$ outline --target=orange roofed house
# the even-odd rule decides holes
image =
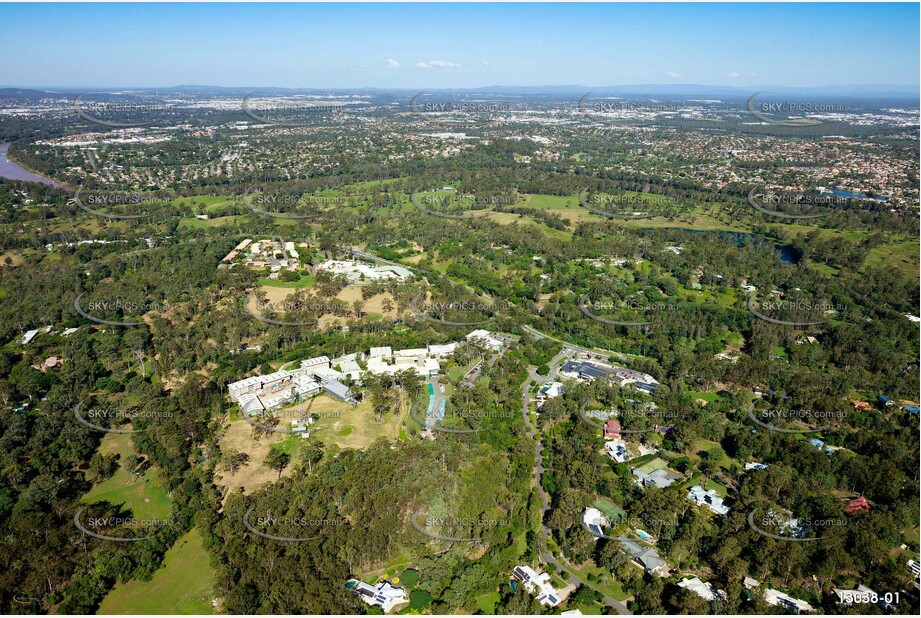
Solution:
[[[603,429],[603,437],[606,439],[618,439],[622,436],[620,433],[621,429],[619,421],[611,419],[606,422]]]
[[[870,512],[872,508],[864,496],[861,495],[849,503],[847,507],[845,507],[845,513],[849,515],[862,511]]]

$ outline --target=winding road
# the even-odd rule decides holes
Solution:
[[[549,497],[542,487],[543,461],[542,451],[543,447],[541,440],[537,438],[537,430],[531,422],[528,412],[530,400],[530,384],[532,380],[540,381],[548,379],[536,373],[536,367],[528,367],[529,376],[522,387],[522,415],[529,437],[535,442],[535,454],[533,472],[533,478],[541,504],[541,531],[538,542],[541,559],[546,563],[554,565],[560,573],[565,573],[570,584],[576,585],[580,584],[597,592],[602,595],[604,604],[622,615],[632,615],[631,611],[622,603],[607,595],[591,584],[581,579],[553,556],[551,551],[547,547],[547,541],[551,530],[542,524],[546,513],[549,508]],[[551,371],[551,376],[556,374],[556,366]]]

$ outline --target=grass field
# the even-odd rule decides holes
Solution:
[[[500,598],[500,594],[498,590],[478,596],[475,600],[475,607],[484,614],[495,614],[495,607]]]
[[[398,439],[401,425],[408,414],[408,407],[399,413],[386,415],[382,422],[376,422],[369,398],[353,407],[324,396],[311,400],[315,405],[312,409],[321,413],[326,412],[342,412],[338,417],[323,417],[315,424],[318,429],[316,436],[326,444],[332,444],[342,448],[351,448],[360,449],[365,448],[379,438],[384,437],[393,440]]]
[[[257,283],[262,286],[280,288],[292,289],[303,288],[311,288],[315,283],[316,279],[314,275],[308,274],[302,274],[300,279],[297,281],[286,282],[265,277],[257,279]]]
[[[133,615],[158,614],[213,614],[211,602],[215,576],[207,553],[202,544],[201,534],[196,528],[178,539],[165,555],[163,565],[154,574],[151,580],[146,582],[134,581],[117,585],[100,603],[99,614]]]
[[[619,601],[625,601],[630,595],[623,590],[620,583],[614,579],[610,572],[605,569],[590,564],[577,569],[571,565],[566,565],[571,571],[577,574],[580,578],[592,584],[595,588]],[[589,575],[593,576],[594,581],[589,580]]]
[[[100,453],[106,455],[116,453],[120,455],[118,470],[109,478],[95,486],[82,497],[81,501],[88,504],[99,501],[107,501],[113,504],[120,504],[131,510],[132,515],[140,519],[165,519],[171,514],[172,502],[163,488],[155,468],[151,467],[138,477],[131,474],[137,460],[131,434],[119,434],[109,433],[103,439],[99,448]]]

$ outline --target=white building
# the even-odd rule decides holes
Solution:
[[[489,349],[495,351],[500,351],[504,346],[504,342],[496,337],[491,333],[483,329],[477,329],[466,336],[466,341],[476,341],[484,345]]]
[[[362,581],[358,581],[353,589],[360,599],[370,606],[380,606],[386,614],[390,612],[397,606],[409,600],[408,594],[401,588],[393,586],[387,581],[380,582],[376,586],[372,586]]]
[[[610,457],[619,463],[625,463],[630,457],[629,450],[626,443],[620,439],[613,439],[605,442],[605,450],[609,457]]]
[[[552,607],[559,605],[562,600],[557,591],[550,583],[550,575],[546,573],[537,574],[531,567],[526,566],[516,566],[512,574],[513,578],[522,584],[525,590],[536,597],[539,602],[545,606]]]
[[[412,272],[403,267],[391,265],[372,265],[352,260],[330,260],[317,265],[317,270],[321,270],[344,276],[351,283],[356,283],[364,281],[382,281],[391,280],[402,281],[412,277]]]
[[[417,349],[412,349],[398,350],[393,352],[393,357],[397,362],[402,359],[407,360],[414,360],[423,359],[428,356],[428,348],[419,348]]]
[[[331,365],[329,357],[324,356],[320,356],[318,357],[312,358],[300,361],[300,367],[306,375],[314,375],[319,369],[329,369]]]
[[[440,373],[440,364],[437,359],[425,358],[403,358],[394,360],[392,364],[388,363],[382,358],[370,358],[367,362],[367,372],[374,374],[392,374],[409,369],[413,370],[419,375],[426,378]]]
[[[542,385],[538,392],[538,397],[548,399],[555,398],[561,396],[563,392],[563,384],[560,382],[549,382]]]
[[[33,338],[39,333],[39,329],[30,330],[25,333],[22,338],[21,341],[22,344],[26,344],[30,343]]]
[[[729,512],[729,508],[723,504],[723,499],[717,495],[714,489],[704,490],[700,485],[694,485],[687,494],[687,499],[699,506],[706,506],[714,513],[718,515],[724,515]]]
[[[311,376],[299,371],[295,374],[285,370],[281,370],[274,373],[246,378],[228,385],[228,390],[231,397],[241,408],[245,412],[250,415],[272,410],[282,407],[292,402],[298,397],[309,397],[319,392],[320,387]]]
[[[587,507],[582,516],[582,523],[594,536],[599,537],[603,536],[603,529],[609,525],[609,523],[607,519],[601,511],[593,507]]]
[[[726,593],[718,589],[711,583],[705,582],[696,577],[691,578],[683,578],[677,585],[682,588],[686,589],[696,594],[707,601],[722,600],[726,600]]]
[[[369,354],[369,358],[372,359],[378,358],[389,359],[393,357],[393,353],[391,347],[387,346],[382,347],[371,347]]]
[[[454,353],[458,344],[455,342],[447,344],[434,344],[428,346],[428,354],[436,358],[442,359]]]
[[[769,588],[765,590],[765,601],[770,605],[775,606],[779,606],[796,613],[810,612],[814,611],[811,605],[804,601],[792,597],[780,591]]]

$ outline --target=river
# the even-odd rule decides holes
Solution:
[[[53,186],[57,188],[62,188],[62,184],[28,170],[9,159],[7,154],[10,144],[4,143],[0,145],[0,177],[15,180],[35,182]]]

